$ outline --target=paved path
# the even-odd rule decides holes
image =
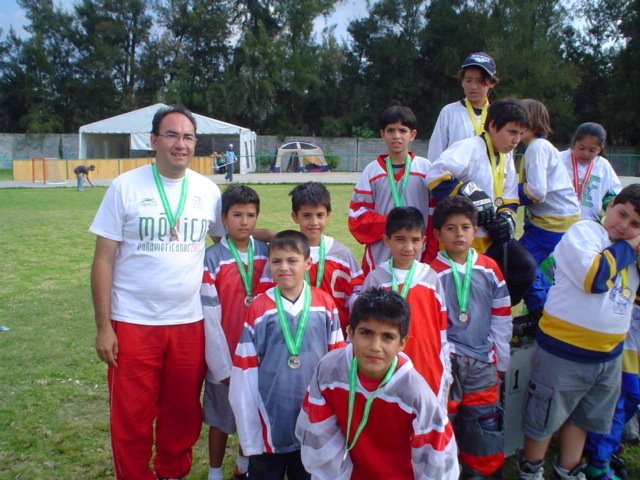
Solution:
[[[361,172],[326,172],[324,173],[266,173],[234,174],[234,182],[238,183],[255,184],[295,184],[307,181],[314,181],[324,183],[334,183],[355,184]],[[57,188],[64,187],[71,188],[76,188],[76,179],[66,181],[66,184],[48,184],[36,183],[25,181],[0,181],[0,188]],[[224,175],[209,176],[216,184],[223,185],[227,183],[224,179]],[[95,185],[108,186],[112,180],[92,179],[92,181]],[[85,188],[91,188],[86,185]]]
[[[307,181],[315,181],[330,184],[350,184],[354,185],[359,177],[360,172],[327,172],[323,173],[266,173],[234,174],[234,182],[238,183],[255,184],[295,184]],[[21,181],[0,181],[0,188],[58,188],[62,187],[73,188],[77,187],[75,179],[69,180],[64,184],[46,184]],[[623,186],[633,183],[640,183],[640,177],[619,177]],[[223,185],[227,183],[224,179],[224,175],[216,175],[214,176],[209,176],[216,184]],[[92,181],[95,185],[108,186],[112,180],[105,180],[97,179]]]

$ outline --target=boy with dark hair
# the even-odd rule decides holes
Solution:
[[[461,478],[472,479],[489,477],[499,471],[504,464],[502,411],[499,405],[499,380],[507,369],[510,357],[509,346],[512,331],[509,294],[502,274],[495,262],[487,256],[477,253],[471,246],[477,227],[477,211],[470,199],[460,196],[452,196],[439,202],[434,212],[434,233],[444,248],[430,266],[436,271],[444,288],[448,319],[447,335],[452,354],[451,359],[453,381],[449,394],[449,413],[458,442],[462,474]]]
[[[266,244],[252,237],[260,211],[260,199],[255,190],[243,185],[228,186],[222,195],[222,217],[227,233],[219,242],[206,249],[204,264],[205,268],[201,293],[205,325],[205,353],[208,366],[205,385],[203,407],[204,423],[209,425],[209,469],[208,480],[222,480],[222,467],[228,435],[236,432],[235,420],[229,402],[229,379],[231,372],[231,355],[235,350],[243,328],[245,315],[256,293],[257,285],[268,258]],[[248,458],[238,454],[234,475],[244,478],[248,468]]]
[[[459,78],[465,97],[442,108],[439,114],[428,145],[428,158],[435,161],[449,146],[460,140],[481,134],[484,128],[489,104],[489,95],[498,82],[496,64],[493,58],[485,52],[478,52],[468,55],[460,66]]]
[[[353,304],[348,330],[351,342],[347,348],[329,353],[319,362],[305,397],[296,428],[296,435],[300,441],[303,464],[314,478],[356,480],[378,478],[413,479],[458,479],[458,469],[455,440],[446,413],[423,378],[415,370],[409,357],[401,352],[407,340],[410,312],[408,303],[398,294],[381,288],[373,288],[362,293]]]
[[[459,141],[451,146],[432,164],[426,179],[432,194],[437,200],[457,194],[470,198],[478,211],[478,229],[473,245],[476,250],[493,258],[504,272],[512,303],[517,304],[534,280],[537,266],[532,256],[513,238],[516,230],[516,212],[518,205],[518,185],[512,154],[528,125],[527,112],[517,99],[501,99],[491,104],[488,110],[484,133]]]
[[[300,460],[300,445],[294,434],[295,424],[305,392],[318,362],[328,351],[345,346],[335,303],[329,294],[308,284],[305,280],[305,274],[311,266],[309,241],[301,232],[286,230],[276,234],[269,243],[269,267],[276,286],[257,297],[250,307],[241,337],[235,352],[230,389],[230,400],[236,419],[240,444],[244,453],[249,456],[249,477],[253,479],[283,479],[286,475],[290,480],[309,479]]]
[[[555,262],[554,282],[550,289],[536,336],[536,345],[532,355],[532,366],[528,388],[525,393],[523,422],[524,450],[518,461],[520,479],[541,479],[544,458],[553,433],[559,429],[559,455],[553,467],[554,478],[564,480],[584,478],[581,460],[587,432],[608,433],[620,389],[623,342],[629,329],[634,295],[640,282],[635,262],[640,250],[640,184],[632,184],[623,189],[609,205],[602,224],[589,220],[579,221],[570,227],[552,252]]]
[[[375,287],[380,287],[397,292],[408,301],[411,308],[411,322],[407,340],[404,350],[412,359],[416,369],[425,379],[444,407],[446,405],[450,376],[449,348],[446,337],[447,322],[445,305],[441,302],[445,295],[436,273],[426,264],[418,261],[424,242],[424,219],[420,211],[414,207],[398,207],[391,210],[387,218],[384,237],[384,242],[391,254],[391,258],[381,264],[367,276],[363,285],[363,291]]]
[[[350,304],[360,291],[364,278],[362,271],[356,259],[348,248],[332,237],[324,234],[325,229],[331,215],[331,199],[329,191],[323,184],[309,181],[298,185],[290,191],[292,206],[291,216],[295,223],[299,225],[301,231],[308,239],[310,244],[312,264],[306,280],[312,285],[325,291],[332,296],[337,306],[343,331],[346,327],[348,322]],[[268,269],[260,282],[272,287],[273,281],[268,275]]]
[[[383,241],[386,216],[392,208],[411,204],[422,213],[427,229],[422,233],[427,235],[427,248],[421,252],[421,257],[426,261],[433,259],[437,250],[437,245],[430,234],[429,220],[433,206],[426,182],[426,176],[431,164],[427,159],[415,155],[409,148],[417,133],[417,120],[410,108],[401,106],[392,106],[383,112],[379,121],[380,135],[387,147],[387,151],[365,167],[354,189],[349,209],[348,228],[358,242],[365,245],[362,268],[365,275],[390,258],[390,254]]]

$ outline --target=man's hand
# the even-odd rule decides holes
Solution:
[[[459,194],[468,198],[472,201],[478,212],[478,225],[485,227],[494,219],[495,214],[491,198],[473,182],[466,182],[460,187]]]
[[[108,325],[98,329],[96,337],[96,351],[99,358],[103,361],[111,366],[116,367],[118,366],[117,362],[118,352],[118,343],[116,335],[111,325]]]
[[[514,237],[516,228],[516,222],[513,214],[508,211],[500,211],[490,224],[485,227],[489,233],[492,240],[496,243],[503,243],[508,241]]]

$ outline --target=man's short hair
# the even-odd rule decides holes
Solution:
[[[489,131],[490,124],[497,130],[501,130],[507,123],[512,122],[517,124],[525,128],[529,128],[529,122],[527,112],[519,100],[512,98],[506,98],[495,101],[489,105],[485,122],[485,131]]]
[[[221,196],[222,207],[221,208],[222,214],[227,215],[231,206],[239,204],[243,205],[250,204],[254,204],[256,207],[256,213],[260,213],[260,198],[256,191],[245,185],[231,185],[225,189]]]
[[[363,291],[356,299],[350,311],[349,325],[354,332],[360,322],[368,320],[373,320],[395,326],[399,329],[401,339],[404,339],[408,334],[410,318],[410,307],[407,301],[398,293],[390,290],[385,290],[382,288],[372,288]]]
[[[159,128],[162,121],[164,117],[172,113],[178,113],[182,114],[187,117],[192,124],[194,128],[194,134],[197,130],[196,120],[194,116],[191,111],[187,109],[184,105],[171,105],[160,108],[155,114],[152,121],[152,129],[151,133],[157,135],[160,133]]]
[[[409,107],[397,105],[393,105],[385,110],[380,117],[379,122],[379,130],[384,130],[389,125],[398,122],[412,130],[417,130],[417,120],[415,114]]]
[[[433,228],[439,230],[443,227],[451,216],[460,215],[467,217],[474,227],[477,226],[478,218],[478,212],[472,201],[468,198],[461,195],[455,195],[446,197],[438,202],[433,214]]]
[[[307,237],[299,231],[291,230],[283,230],[274,235],[269,242],[269,255],[275,250],[290,250],[302,255],[306,261],[310,256],[310,245]]]
[[[633,206],[636,213],[640,214],[640,183],[635,183],[627,186],[620,191],[620,192],[615,198],[613,202],[614,204],[618,204],[631,203]]]
[[[396,207],[388,213],[385,228],[385,236],[390,237],[395,233],[403,229],[412,230],[418,230],[424,235],[425,223],[422,213],[415,207],[409,206],[403,207]]]
[[[289,193],[292,203],[292,211],[296,213],[304,206],[309,206],[313,207],[324,206],[327,210],[327,212],[331,212],[331,199],[330,194],[325,185],[317,182],[308,181],[297,185]]]

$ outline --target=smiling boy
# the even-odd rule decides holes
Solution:
[[[640,184],[632,184],[622,190],[609,206],[603,224],[587,220],[581,221],[571,226],[554,250],[555,274],[536,336],[536,346],[532,356],[532,369],[528,388],[525,394],[523,429],[525,434],[524,449],[518,463],[520,479],[541,479],[544,457],[553,433],[559,429],[560,446],[558,459],[553,467],[554,479],[583,478],[581,459],[587,431],[608,434],[621,383],[621,356],[624,339],[630,324],[633,298],[639,283],[636,258],[640,251]]]
[[[269,243],[269,267],[276,286],[256,298],[249,310],[241,337],[234,356],[229,398],[236,420],[239,439],[243,452],[249,456],[249,479],[276,479],[305,480],[309,478],[300,461],[300,445],[294,434],[295,424],[304,394],[318,362],[328,351],[345,346],[337,310],[329,294],[308,284],[304,278],[311,265],[308,239],[300,232],[286,230],[276,234]]]
[[[455,440],[445,412],[423,379],[414,368],[409,357],[402,352],[407,340],[409,325],[409,304],[398,294],[384,289],[374,288],[362,293],[354,303],[348,329],[351,342],[347,348],[329,353],[320,361],[309,386],[296,427],[296,434],[302,445],[302,459],[305,467],[314,478],[362,480],[376,478],[392,478],[400,480],[421,479],[458,479],[458,469]]]

